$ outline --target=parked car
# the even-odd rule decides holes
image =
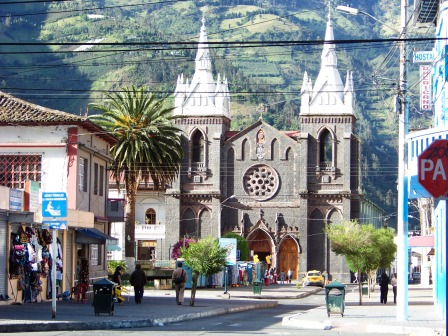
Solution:
[[[302,286],[317,286],[324,287],[325,281],[325,280],[321,272],[316,270],[311,270],[313,271],[308,271],[302,279]]]

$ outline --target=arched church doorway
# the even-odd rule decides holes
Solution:
[[[249,250],[253,251],[253,255],[258,255],[259,262],[265,262],[268,255],[272,256],[271,237],[267,233],[260,229],[256,229],[256,230],[249,234],[247,238],[248,242]]]
[[[298,245],[295,239],[291,237],[287,237],[282,240],[279,247],[278,260],[278,266],[277,268],[279,273],[282,271],[284,271],[286,275],[289,268],[292,272],[292,279],[298,279],[298,266],[299,258],[298,260],[299,252]]]

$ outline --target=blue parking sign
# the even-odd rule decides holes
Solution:
[[[67,197],[65,192],[42,192],[42,217],[47,218],[58,218],[67,217]]]

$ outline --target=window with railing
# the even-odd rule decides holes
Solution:
[[[41,182],[41,171],[42,159],[41,155],[24,155],[16,154],[12,155],[6,154],[8,155],[0,155],[0,185],[2,185],[10,188],[23,189],[25,188],[25,182],[29,180]]]
[[[149,208],[146,210],[145,217],[145,224],[156,224],[156,212],[153,208]]]

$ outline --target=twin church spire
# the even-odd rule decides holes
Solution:
[[[184,79],[183,73],[178,77],[175,92],[175,104],[174,115],[201,116],[224,116],[230,119],[230,97],[227,79],[219,74],[215,82],[212,71],[212,65],[205,23],[205,18],[202,18],[202,25],[199,39],[198,48],[195,60],[195,72],[191,81]]]
[[[335,44],[332,42],[335,40],[334,36],[333,27],[330,14],[328,14],[324,45],[321,57],[321,68],[313,87],[311,79],[305,71],[301,92],[301,114],[315,113],[319,114],[323,113],[338,114],[353,114],[353,105],[354,93],[352,72],[348,70],[345,85],[344,85],[337,67],[337,58]]]
[[[211,57],[205,23],[205,18],[202,18],[202,23],[195,62],[195,71],[191,82],[182,74],[178,77],[175,92],[175,105],[174,114],[188,116],[224,116],[230,119],[230,97],[227,79],[218,73],[216,82],[213,77]],[[353,77],[351,71],[347,71],[346,80],[344,85],[337,67],[337,59],[331,15],[328,14],[325,37],[321,59],[321,68],[314,85],[305,71],[301,92],[301,109],[300,114],[354,114],[353,107],[354,96]]]

